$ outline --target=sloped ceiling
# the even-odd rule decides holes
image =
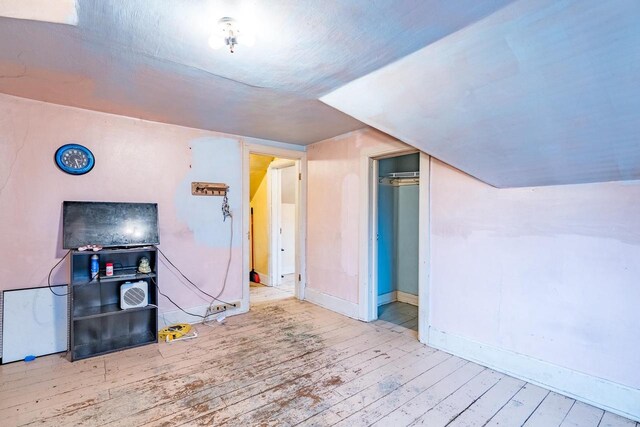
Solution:
[[[44,101],[158,121],[304,145],[363,127],[362,123],[318,101],[318,97],[477,21],[508,4],[510,0],[472,1],[461,0],[387,1],[353,0],[348,1],[290,0],[267,1],[247,0],[157,0],[77,0],[78,26],[0,18],[0,92]],[[242,23],[250,23],[258,41],[253,48],[239,46],[234,55],[225,50],[212,51],[208,45],[208,38],[217,27],[216,21],[223,16],[230,16]]]
[[[636,0],[599,1],[521,0],[392,64],[348,84],[322,97],[322,101],[370,125],[386,132],[494,186],[509,187],[640,179],[640,2]]]
[[[275,158],[271,156],[260,155],[251,153],[249,161],[250,173],[250,200],[252,200],[264,178],[270,165]]]
[[[305,145],[369,125],[386,132],[494,186],[507,187],[640,179],[640,2],[636,0],[466,0],[382,1],[360,0],[330,1],[308,0],[162,0],[77,0],[77,26],[0,17],[0,92],[55,103],[174,124]],[[253,48],[240,46],[235,53],[210,50],[207,41],[221,16],[231,16],[251,26],[258,41]]]

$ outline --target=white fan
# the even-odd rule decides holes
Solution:
[[[131,308],[146,307],[148,304],[148,283],[142,280],[134,283],[127,282],[120,286],[120,306],[122,310]]]

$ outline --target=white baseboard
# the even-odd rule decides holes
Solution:
[[[305,300],[320,306],[344,315],[351,318],[358,319],[358,304],[341,299],[331,295],[325,294],[308,287],[305,287]]]
[[[391,303],[397,301],[397,292],[395,291],[391,291],[393,292],[386,293],[378,296],[377,300],[377,304],[378,306]]]
[[[169,311],[158,313],[158,329],[161,329],[169,325],[180,323],[196,324],[202,322],[202,318],[196,316],[192,316],[185,313],[178,309]],[[191,313],[204,316],[210,304],[205,305],[187,308],[184,309]],[[242,306],[230,309],[229,309],[224,312],[226,317],[244,313],[249,311]],[[213,320],[217,317],[215,314],[208,319]],[[229,302],[234,302],[233,300]]]
[[[396,301],[410,304],[418,307],[418,296],[400,291],[393,291],[378,296],[377,303],[378,306],[391,303]]]
[[[400,291],[397,291],[397,301],[400,302],[407,303],[411,305],[418,306],[418,297],[419,296]]]
[[[589,375],[521,354],[480,343],[470,339],[450,334],[430,328],[428,345],[498,371],[557,392],[575,399],[640,422],[640,390],[607,380]]]

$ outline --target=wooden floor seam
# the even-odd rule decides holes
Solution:
[[[351,319],[315,305],[291,298],[291,289],[251,286],[251,312],[227,318],[224,323],[211,326],[195,325],[199,337],[190,341],[156,344],[71,363],[59,355],[44,356],[31,363],[19,362],[0,366],[0,415],[3,426],[196,426],[418,426],[549,426],[640,427],[638,423],[419,343],[417,339],[417,308],[399,303],[383,307],[379,321],[366,323]]]

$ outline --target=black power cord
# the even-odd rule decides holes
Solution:
[[[225,290],[232,259],[233,247],[233,224],[234,226],[233,216],[230,211],[227,195],[225,193],[222,206],[223,221],[230,217],[230,230],[229,253],[222,288],[218,294],[214,296],[203,290],[192,281],[162,252],[160,248],[157,248],[158,251],[167,262],[189,283],[196,289],[205,295],[211,298],[209,308],[204,316],[188,312],[181,307],[165,294],[161,292],[161,291],[155,280],[151,279],[157,287],[160,294],[166,298],[181,311],[189,315],[201,318],[205,324],[209,316],[220,313],[211,313],[214,301],[218,301],[226,305],[237,307],[236,304],[229,303],[219,298]],[[226,311],[226,308],[221,311]]]
[[[196,317],[203,319],[203,321],[206,321],[208,316],[204,316],[186,311],[186,310],[181,307],[176,303],[167,295],[163,293],[157,283],[153,278],[154,277],[149,276],[149,278],[154,284],[158,290],[158,293],[167,299],[167,300],[181,311],[188,315]]]
[[[225,290],[231,262],[233,241],[233,217],[229,209],[227,196],[225,195],[222,208],[223,216],[223,220],[230,217],[230,232],[229,255],[223,282],[223,286],[216,297],[203,290],[187,277],[157,246],[156,248],[162,256],[184,279],[198,290],[212,299],[210,307],[213,305],[213,300],[217,301],[230,306],[237,307],[237,305],[221,300],[219,297]],[[167,295],[162,292],[153,277],[149,276],[149,279],[154,283],[157,288],[159,293],[180,310],[186,314],[201,318],[205,321],[212,314],[208,314],[204,316],[197,314],[191,313],[185,310],[176,303]],[[69,249],[66,254],[52,267],[48,275],[47,281],[49,290],[56,296],[68,296],[70,292],[63,294],[58,294],[52,289],[51,282],[51,276],[53,272],[71,252]],[[91,283],[99,274],[95,274],[86,284]]]
[[[213,300],[215,300],[227,305],[235,307],[238,305],[230,303],[220,299],[219,297],[225,289],[227,280],[230,262],[230,257],[228,262],[224,280],[223,287],[216,297],[203,290],[186,276],[158,247],[157,250],[162,256],[182,277],[189,283],[199,291]],[[231,227],[233,227],[233,218],[231,221]],[[233,234],[233,228],[231,232]]]
[[[53,272],[62,262],[71,252],[71,250],[68,250],[64,256],[52,267],[48,275],[47,282],[49,290],[55,295],[58,296],[67,296],[71,293],[69,292],[68,292],[64,294],[59,294],[54,291],[51,284],[51,277],[53,273]]]
[[[59,294],[55,292],[52,288],[51,281],[51,276],[53,272],[61,263],[71,252],[69,249],[66,254],[53,266],[48,274],[47,283],[49,289],[54,295],[59,296],[68,296],[71,292],[69,291],[64,294]],[[94,281],[99,275],[99,273],[95,273],[87,282],[74,286],[82,286],[87,285]],[[73,285],[69,284],[68,286],[69,288]],[[54,285],[57,286],[62,286],[60,285]]]

